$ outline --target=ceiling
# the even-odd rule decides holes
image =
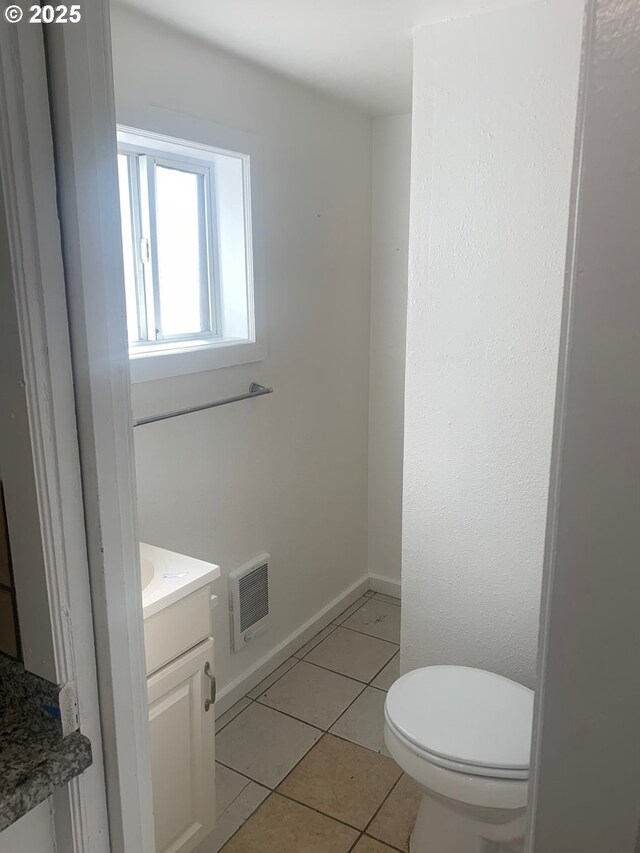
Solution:
[[[432,20],[459,16],[513,4],[524,0],[123,0],[130,6],[211,43],[348,102],[371,116],[409,112],[411,107],[412,55],[412,28]]]

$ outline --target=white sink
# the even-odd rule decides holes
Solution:
[[[152,562],[149,558],[142,556],[142,547],[140,560],[142,589],[145,590],[153,579],[154,577],[154,566]]]
[[[143,615],[145,619],[203,587],[209,584],[220,576],[220,566],[141,542],[140,547],[141,581],[142,585]]]

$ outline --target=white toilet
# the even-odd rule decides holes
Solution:
[[[410,843],[410,853],[519,853],[523,848],[533,710],[533,691],[513,681],[487,671],[455,666],[434,666],[414,670],[399,678],[389,690],[385,705],[385,739],[388,750],[407,775],[414,779],[424,792]]]

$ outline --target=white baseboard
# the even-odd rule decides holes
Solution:
[[[369,577],[370,587],[373,591],[385,594],[393,597],[400,598],[401,596],[401,583],[400,581],[377,575],[370,574]]]
[[[221,715],[294,653],[369,589],[374,588],[370,581],[369,575],[365,575],[322,609],[297,630],[268,652],[250,668],[221,690],[216,701],[216,717]],[[386,593],[399,596],[399,583],[398,592]]]

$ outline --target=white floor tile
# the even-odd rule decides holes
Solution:
[[[367,596],[363,595],[332,621],[334,625],[341,625],[351,614],[355,612],[366,603],[369,599]]]
[[[401,602],[400,598],[395,597],[381,593],[374,593],[374,598],[380,600],[393,604],[397,606],[401,606]]]
[[[399,668],[400,656],[399,658],[399,651],[376,677],[371,683],[373,687],[375,687],[385,691],[388,691],[391,686],[399,676]]]
[[[215,771],[216,799],[216,814],[219,818],[231,805],[244,789],[247,785],[251,784],[251,780],[216,762]]]
[[[370,599],[347,619],[342,624],[344,628],[350,628],[372,636],[398,644],[400,640],[400,625],[401,609],[395,605],[375,598]]]
[[[368,686],[364,691],[330,729],[330,733],[346,739],[374,751],[389,755],[388,751],[384,742],[384,704],[387,693]]]
[[[289,658],[262,681],[257,686],[247,693],[247,696],[253,699],[262,693],[290,669],[298,663],[298,660],[294,658]]]
[[[335,630],[335,625],[332,623],[323,629],[297,651],[294,653],[294,657],[300,659],[302,658],[326,637]]]
[[[362,683],[303,661],[297,666],[289,671],[264,693],[257,697],[259,701],[275,709],[291,715],[324,730],[329,728],[363,689]]]
[[[216,733],[220,732],[222,728],[238,715],[243,710],[250,704],[250,699],[243,697],[223,714],[215,720],[215,727]]]
[[[369,682],[398,650],[398,646],[364,634],[338,627],[306,656],[305,660],[363,682]]]
[[[200,844],[193,853],[218,853],[230,838],[251,815],[270,793],[268,789],[250,780],[248,783],[217,819],[216,828]]]
[[[223,764],[254,780],[274,789],[279,783],[321,736],[321,731],[297,720],[254,702],[223,729],[216,739],[216,757]]]

